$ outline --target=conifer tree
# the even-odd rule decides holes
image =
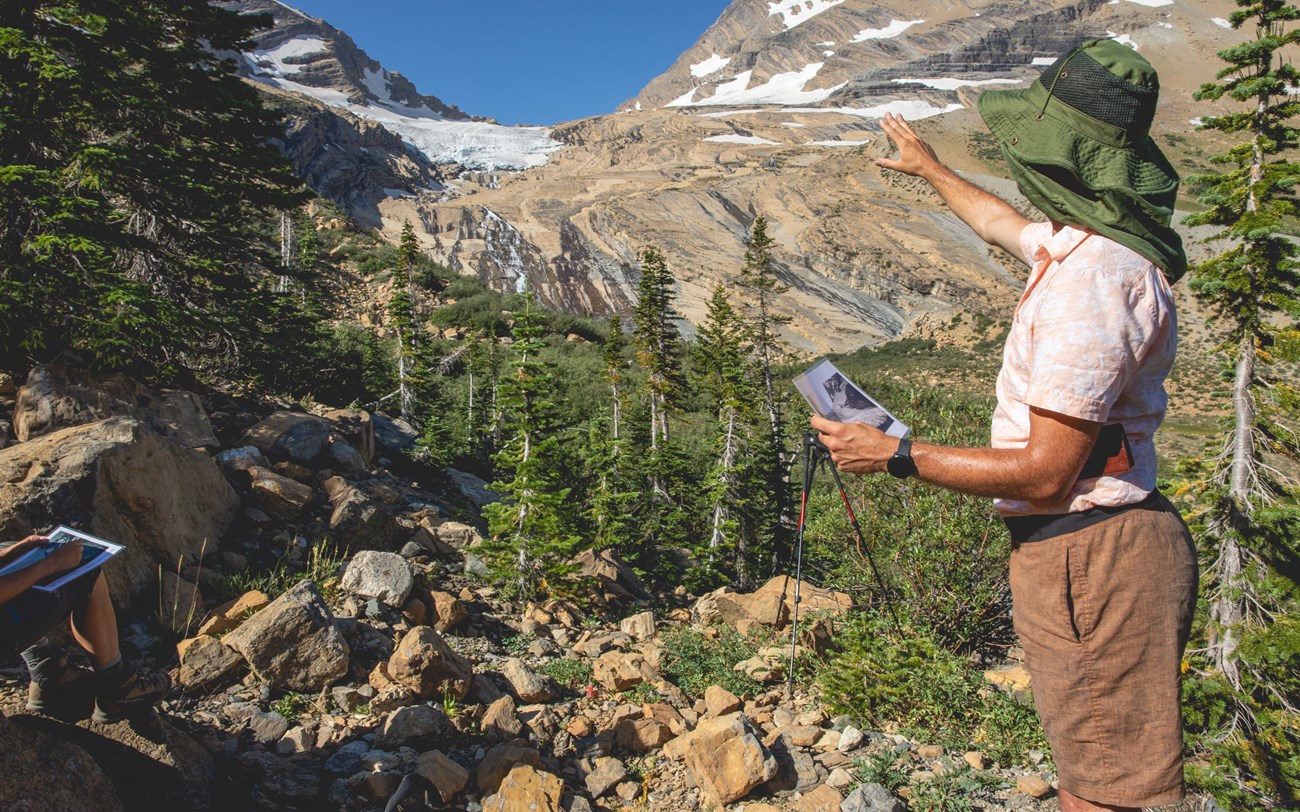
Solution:
[[[719,283],[715,288],[707,304],[706,318],[700,326],[693,350],[696,368],[701,373],[708,399],[716,411],[715,459],[706,483],[709,512],[707,545],[704,556],[714,576],[734,576],[741,588],[748,588],[753,581],[746,560],[749,551],[745,513],[755,495],[748,492],[751,443],[755,434],[756,398],[758,391],[745,349],[745,326],[729,300],[725,287]]]
[[[547,588],[547,578],[560,573],[579,545],[569,500],[570,491],[561,480],[560,449],[553,397],[556,382],[550,366],[542,360],[544,326],[530,292],[525,292],[522,309],[515,313],[513,356],[510,372],[501,383],[505,443],[496,459],[502,477],[492,487],[507,498],[486,508],[492,538],[486,550],[499,572],[506,575],[520,594],[529,596]]]
[[[1230,21],[1234,29],[1253,25],[1255,38],[1218,53],[1228,65],[1196,93],[1197,99],[1240,102],[1246,109],[1202,118],[1204,126],[1243,139],[1211,162],[1223,169],[1192,179],[1208,208],[1186,222],[1221,227],[1212,240],[1228,242],[1227,250],[1193,268],[1191,287],[1228,331],[1222,350],[1231,362],[1232,425],[1221,453],[1212,463],[1206,494],[1211,504],[1206,516],[1210,584],[1204,595],[1209,605],[1208,686],[1224,680],[1233,695],[1225,718],[1210,721],[1214,739],[1234,747],[1228,758],[1243,804],[1296,799],[1294,788],[1300,779],[1300,624],[1295,619],[1300,600],[1297,578],[1280,563],[1300,556],[1300,512],[1295,508],[1296,484],[1269,462],[1268,454],[1300,460],[1300,439],[1295,428],[1300,394],[1274,367],[1275,361],[1294,359],[1300,346],[1297,247],[1286,231],[1298,213],[1295,186],[1300,180],[1300,165],[1283,156],[1297,147],[1297,132],[1292,123],[1300,112],[1300,74],[1283,52],[1300,39],[1300,10],[1279,0],[1239,0]]]
[[[682,382],[681,362],[682,354],[681,338],[676,322],[678,317],[673,306],[676,281],[661,253],[651,246],[643,251],[641,278],[638,287],[638,300],[634,312],[636,356],[645,376],[649,423],[649,455],[652,461],[665,450],[670,438],[669,412],[677,404]],[[652,470],[650,477],[652,490],[663,497],[667,496],[661,471]]]
[[[294,209],[305,195],[273,140],[283,135],[277,116],[262,105],[258,91],[236,76],[234,64],[216,55],[248,49],[253,28],[270,24],[270,16],[247,16],[208,2],[33,0],[0,4],[0,304],[0,366],[14,369],[76,347],[104,366],[134,366],[144,371],[240,364],[256,342],[264,341],[279,303],[260,292],[274,286],[277,262],[262,226],[275,211]]]
[[[414,307],[414,297],[413,272],[420,253],[419,245],[409,220],[404,223],[400,238],[397,262],[392,275],[392,291],[388,306],[389,322],[396,335],[396,349],[398,392],[401,418],[409,423],[415,423],[416,389],[421,377],[418,362],[418,330]]]
[[[744,306],[741,311],[748,328],[749,346],[759,381],[758,395],[767,423],[767,430],[761,442],[756,442],[753,454],[754,471],[763,480],[767,503],[756,515],[763,517],[767,528],[763,534],[773,557],[782,557],[788,534],[794,523],[793,510],[794,504],[788,473],[792,458],[785,445],[786,419],[784,411],[787,396],[778,391],[775,379],[775,369],[786,357],[788,350],[779,329],[790,321],[790,317],[777,312],[776,304],[790,287],[780,282],[772,254],[775,242],[767,232],[767,219],[759,215],[753,223],[737,285],[742,292]]]

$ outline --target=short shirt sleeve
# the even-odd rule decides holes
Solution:
[[[1132,277],[1105,271],[1087,261],[1086,255],[1070,257],[1047,281],[1030,315],[1032,335],[1029,362],[1029,379],[1024,401],[1030,406],[1086,420],[1103,423],[1137,369],[1152,331]]]
[[[1031,222],[1022,229],[1020,236],[1020,242],[1022,253],[1026,261],[1033,265],[1038,249],[1052,236],[1052,226],[1050,222]]]

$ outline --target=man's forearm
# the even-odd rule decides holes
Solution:
[[[919,442],[913,444],[911,453],[917,469],[917,479],[951,490],[976,496],[1020,500],[1042,505],[1050,505],[1064,497],[1060,479],[1046,476],[1042,464],[1026,449],[965,448],[933,445]]]
[[[955,171],[940,163],[923,175],[943,200],[950,210],[986,242],[994,243],[998,242],[995,225],[1010,218],[1023,221],[1022,216],[1009,204],[958,175]]]

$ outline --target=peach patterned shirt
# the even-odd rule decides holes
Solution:
[[[1152,437],[1165,415],[1167,403],[1164,382],[1174,361],[1177,339],[1176,315],[1171,290],[1161,270],[1136,252],[1092,231],[1064,225],[1054,233],[1051,222],[1026,225],[1020,236],[1023,255],[1032,261],[1032,269],[1006,342],[1002,367],[997,380],[997,405],[992,424],[992,445],[996,448],[1021,448],[1028,443],[1030,406],[1090,421],[1123,424],[1133,452],[1134,468],[1122,474],[1077,480],[1065,502],[1046,508],[1015,500],[995,499],[995,506],[1003,515],[1073,512],[1104,505],[1123,505],[1143,500],[1156,486],[1156,456]]]

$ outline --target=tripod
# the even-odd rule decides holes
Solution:
[[[796,654],[799,608],[801,601],[801,586],[804,536],[808,505],[815,472],[819,466],[825,465],[831,473],[844,505],[859,549],[864,555],[880,588],[883,599],[897,631],[902,635],[902,628],[872,555],[871,547],[866,544],[860,524],[850,502],[838,470],[831,458],[829,450],[813,432],[805,432],[803,444],[803,483],[800,512],[797,528],[795,557],[796,564],[790,657],[788,672],[787,699],[793,698],[794,664]]]

